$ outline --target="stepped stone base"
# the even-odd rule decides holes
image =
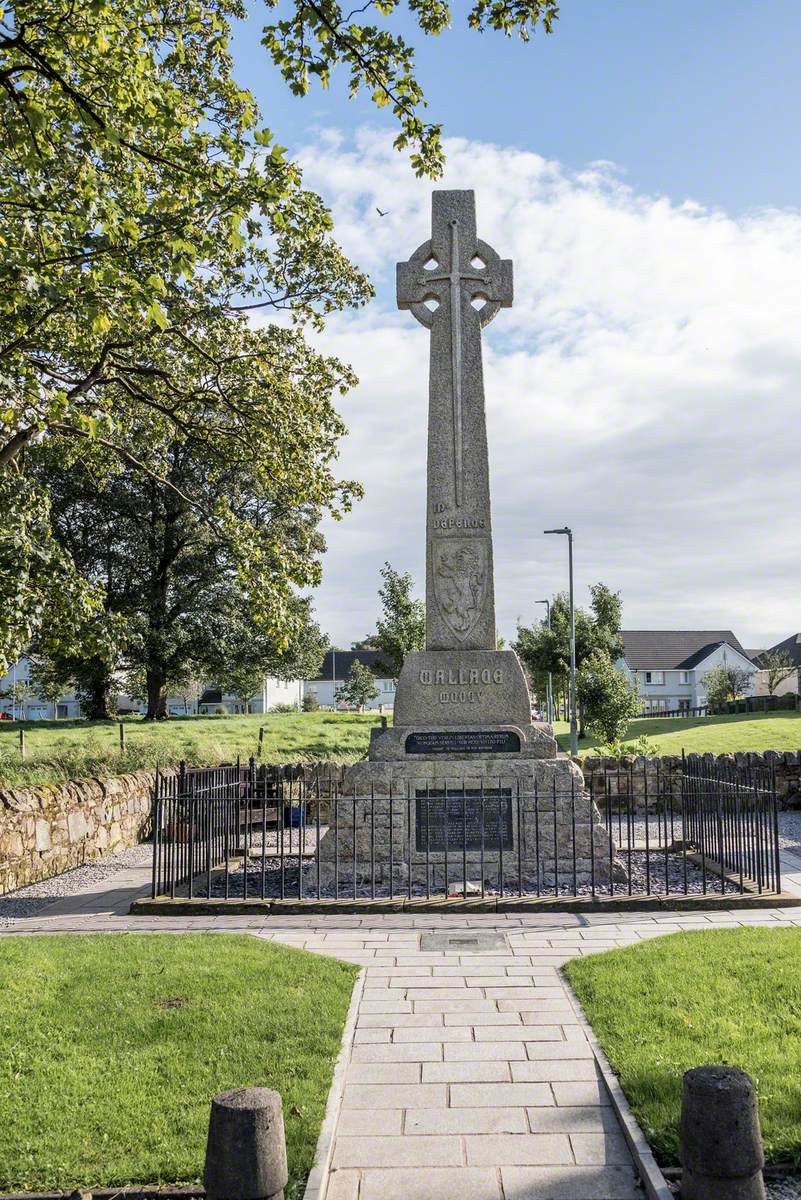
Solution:
[[[406,757],[398,760],[360,762],[347,769],[335,828],[329,828],[320,845],[321,882],[331,884],[337,871],[341,887],[353,881],[355,850],[357,883],[372,878],[374,861],[376,885],[406,886],[410,872],[414,885],[440,890],[447,884],[461,886],[465,879],[480,886],[482,865],[485,886],[497,887],[502,865],[505,889],[515,889],[520,881],[524,890],[552,887],[557,877],[572,884],[574,855],[577,886],[589,883],[593,877],[599,886],[610,879],[610,842],[597,808],[585,790],[580,768],[567,758],[495,757]],[[446,881],[445,828],[448,832]],[[481,856],[481,825],[485,831]],[[354,807],[348,797],[356,796],[354,823]],[[443,820],[447,803],[448,823]]]

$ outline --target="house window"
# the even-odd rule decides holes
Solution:
[[[689,671],[680,671],[679,676],[679,680],[680,684],[684,685],[688,685],[690,682],[690,675]]]
[[[690,704],[690,699],[685,697],[686,698],[678,698],[678,710],[681,712],[689,712]]]
[[[645,680],[646,684],[657,685],[664,685],[665,681],[664,671],[645,671]]]
[[[395,689],[394,680],[381,680],[381,691],[389,693],[393,692]]]

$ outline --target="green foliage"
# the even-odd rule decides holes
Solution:
[[[569,595],[561,592],[551,602],[551,628],[543,622],[529,627],[519,626],[514,648],[532,675],[541,678],[551,671],[555,685],[566,686],[569,675],[570,654],[569,641]],[[577,670],[581,670],[586,660],[598,650],[614,662],[622,655],[620,593],[612,591],[601,582],[591,587],[591,611],[577,608],[575,612],[576,656]]]
[[[738,929],[673,934],[634,946],[570,961],[564,969],[656,1155],[663,1164],[677,1164],[683,1072],[706,1062],[737,1065],[757,1081],[761,1128],[768,1162],[801,1164],[801,1075],[787,1065],[801,1060],[801,974],[798,969],[801,929]]]
[[[311,713],[320,711],[321,706],[317,694],[310,692],[305,694],[302,701],[302,711],[304,712]]]
[[[377,629],[371,640],[371,647],[383,655],[382,665],[395,681],[399,678],[405,656],[408,652],[424,650],[425,646],[425,603],[421,600],[412,598],[413,580],[410,573],[399,574],[386,561],[380,572],[384,582],[379,590],[379,596],[382,606],[382,614],[377,623]]]
[[[632,756],[639,757],[653,757],[659,755],[660,748],[658,743],[648,738],[646,734],[641,734],[636,740],[625,742],[618,740],[611,740],[596,747],[593,752],[604,757],[623,758]]]
[[[68,631],[76,626],[74,612],[97,616],[102,593],[81,579],[50,533],[46,489],[27,482],[22,451],[44,438],[64,462],[79,455],[99,477],[122,464],[159,483],[168,473],[160,447],[195,439],[219,455],[248,459],[252,475],[271,480],[286,502],[342,513],[355,493],[335,480],[328,469],[343,427],[330,407],[330,396],[354,381],[347,367],[313,353],[303,338],[302,322],[320,323],[327,312],[363,301],[372,293],[366,279],[347,262],[331,237],[331,219],[318,196],[304,190],[299,171],[260,128],[253,98],[233,80],[228,42],[230,21],[243,13],[237,0],[135,0],[123,6],[104,0],[85,6],[65,0],[40,0],[8,7],[0,21],[0,69],[6,82],[0,100],[0,361],[0,486],[4,492],[0,518],[0,667],[26,646],[46,618],[59,633],[59,653],[84,648]],[[239,572],[259,599],[259,616],[280,635],[290,585],[314,583],[314,556],[272,527],[272,537],[255,539],[224,503],[203,513],[237,544]],[[294,327],[250,328],[242,306],[292,311]],[[158,427],[153,445],[135,436],[145,418]],[[301,468],[289,463],[289,449],[298,450]]]
[[[78,1179],[100,1187],[192,1183],[201,1179],[210,1096],[243,1084],[277,1089],[283,1098],[290,1180],[286,1200],[299,1200],[310,1169],[357,968],[342,962],[241,936],[197,934],[186,937],[126,934],[123,941],[104,935],[1,939],[0,948],[0,1130],[0,1185],[5,1191],[70,1190]]]
[[[738,667],[722,664],[704,674],[702,683],[706,693],[708,706],[714,707],[739,698],[745,694],[753,678],[753,672]]]
[[[316,678],[320,671],[328,642],[313,618],[311,602],[308,598],[291,597],[287,607],[288,641],[278,648],[274,640],[252,616],[248,596],[240,596],[228,604],[211,631],[203,651],[203,660],[209,672],[225,690],[236,696],[244,703],[261,690],[265,676],[287,680]],[[296,711],[295,705],[290,705],[290,711]]]
[[[630,722],[640,711],[640,700],[636,687],[632,687],[624,674],[616,669],[614,664],[603,650],[595,650],[584,662],[578,677],[578,691],[582,698],[585,722],[588,729],[609,742],[618,741],[624,736]]]
[[[298,710],[296,705],[286,702],[281,702],[272,706],[269,711],[275,714],[284,714],[286,715],[296,713]]]
[[[444,162],[439,124],[424,122],[420,114],[425,107],[424,95],[414,71],[414,51],[407,41],[387,28],[356,19],[372,8],[383,18],[390,18],[401,6],[401,0],[379,0],[348,12],[333,0],[294,0],[287,17],[264,28],[263,43],[294,95],[305,95],[314,79],[327,89],[335,68],[342,67],[348,74],[350,96],[364,88],[378,108],[389,107],[401,127],[394,143],[398,149],[412,147],[412,164],[417,175],[441,175]],[[466,14],[468,26],[480,32],[490,29],[527,41],[540,22],[547,33],[551,33],[559,12],[556,0],[476,0]],[[424,35],[440,35],[451,24],[451,5],[443,0],[408,0],[408,9]],[[277,8],[280,0],[265,0],[269,8]]]
[[[762,663],[767,675],[768,690],[770,695],[774,695],[783,682],[794,675],[798,669],[789,653],[782,650],[773,650],[765,653],[762,657]]]
[[[338,702],[347,704],[361,710],[373,699],[380,695],[375,683],[375,677],[372,670],[354,659],[346,680],[336,690],[335,697]]]
[[[184,688],[192,678],[211,678],[244,701],[259,691],[266,674],[286,678],[310,677],[318,673],[326,641],[312,618],[310,602],[291,593],[292,583],[319,579],[319,554],[324,544],[316,528],[320,513],[290,486],[261,471],[248,454],[221,451],[216,441],[172,438],[157,419],[133,424],[128,445],[159,458],[164,481],[145,479],[130,465],[99,473],[91,457],[63,464],[52,443],[29,452],[29,469],[50,493],[52,534],[84,576],[103,588],[105,625],[116,633],[107,656],[60,656],[45,639],[41,646],[53,672],[77,681],[91,716],[109,715],[108,698],[115,680],[123,672],[129,694],[147,697],[150,718],[165,717],[167,692]],[[309,488],[324,479],[326,450],[308,436],[308,403],[290,387],[284,391],[283,435],[306,440],[295,456],[295,476],[306,476]],[[341,427],[332,408],[325,418],[320,395],[315,404],[323,438],[335,440]],[[242,562],[243,540],[248,561],[261,554],[260,586]],[[273,597],[269,613],[264,611],[265,592]],[[222,514],[219,521],[206,517],[209,512]]]
[[[300,170],[263,125],[253,97],[232,75],[231,25],[247,15],[243,0],[90,0],[13,0],[0,11],[0,458],[0,671],[47,631],[54,660],[96,655],[106,662],[103,584],[81,574],[51,532],[47,485],[28,478],[25,450],[46,444],[65,466],[79,458],[98,482],[123,466],[147,485],[176,487],[162,448],[193,443],[219,459],[243,459],[276,505],[291,513],[308,507],[307,536],[232,509],[225,500],[175,492],[226,537],[255,617],[279,644],[291,640],[291,589],[315,585],[320,563],[309,539],[321,515],[342,516],[360,489],[334,477],[331,467],[342,428],[330,400],[355,382],[349,367],[311,351],[302,328],[321,328],[327,314],[368,301],[373,289],[333,240],[331,217],[318,195],[304,189]],[[350,13],[332,0],[290,0],[288,15],[262,31],[267,53],[293,92],[303,95],[314,77],[325,87],[337,66],[348,75],[351,95],[365,87],[378,107],[390,106],[399,125],[397,146],[410,148],[417,173],[439,174],[443,165],[439,125],[422,122],[423,94],[415,75],[413,49],[388,26],[400,0],[378,0]],[[549,33],[559,12],[554,0],[476,0],[466,14],[469,26],[527,38],[539,23]],[[407,7],[423,35],[438,35],[451,22],[450,6],[441,0],[408,0]],[[292,321],[253,329],[245,318],[252,310],[291,315]],[[157,427],[153,441],[138,436],[147,422]],[[384,25],[358,19],[373,7]]]
[[[585,665],[592,659],[597,662],[603,657],[611,667],[623,653],[621,631],[622,609],[619,592],[613,592],[601,582],[590,587],[591,606],[589,611],[577,608],[575,612],[575,624],[578,706],[582,725],[588,713],[587,702],[597,698],[597,672],[585,672]],[[554,689],[567,693],[569,683],[570,653],[569,624],[569,594],[560,592],[551,602],[551,628],[543,621],[530,627],[519,626],[514,647],[533,681],[537,695],[545,696],[548,672],[552,672]],[[612,680],[610,695],[616,697],[614,704],[625,707],[623,694]],[[618,732],[625,732],[625,724]],[[605,677],[610,678],[605,668]]]

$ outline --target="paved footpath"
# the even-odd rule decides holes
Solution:
[[[625,1200],[642,1195],[629,1153],[596,1066],[589,1033],[562,982],[558,969],[567,959],[681,930],[757,925],[801,925],[801,909],[742,910],[716,913],[666,914],[419,915],[153,918],[126,915],[130,899],[147,887],[147,872],[133,868],[80,895],[59,901],[35,917],[12,921],[2,933],[237,930],[360,964],[366,969],[338,1115],[324,1200]]]

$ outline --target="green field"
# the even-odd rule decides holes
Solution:
[[[767,1161],[801,1163],[801,971],[801,928],[715,930],[677,934],[650,940],[642,944],[569,962],[564,969],[571,983],[658,1159],[666,1166],[678,1163],[678,1137],[683,1073],[695,1065],[738,1065],[756,1080]]]
[[[144,768],[174,765],[183,760],[199,766],[235,761],[238,755],[245,759],[257,752],[260,725],[265,729],[261,761],[272,763],[331,759],[338,762],[354,762],[366,755],[371,727],[380,722],[378,714],[315,713],[187,717],[174,717],[156,724],[137,718],[124,720],[126,751],[119,752],[119,722],[51,721],[0,723],[0,784],[8,786],[54,782],[84,776],[106,776]],[[19,748],[19,727],[25,729],[26,759],[22,761]]]
[[[748,713],[698,718],[646,718],[632,721],[624,741],[634,741],[642,735],[657,744],[659,754],[680,754],[683,748],[686,752],[723,754],[738,751],[761,751],[770,749],[780,751],[801,750],[801,712],[789,711],[768,713]],[[555,728],[561,748],[567,751],[569,747],[569,725],[565,722],[557,722]],[[594,753],[600,739],[589,736],[579,741],[579,755]]]
[[[282,1093],[290,1174],[287,1200],[298,1200],[310,1169],[357,968],[337,961],[266,943],[250,936],[210,935],[112,935],[0,938],[0,1191],[25,1191],[199,1182],[202,1171],[211,1096],[238,1086],[269,1086]]]
[[[148,723],[139,718],[125,719],[126,750],[120,753],[118,722],[50,721],[0,723],[0,786],[51,783],[83,776],[106,776],[147,767],[176,765],[182,759],[197,765],[210,765],[256,754],[260,725],[265,731],[261,761],[272,763],[326,760],[349,763],[366,756],[371,728],[381,720],[376,713],[354,714],[322,712],[244,716],[175,717],[161,723]],[[679,754],[681,750],[720,753],[742,750],[796,750],[801,748],[801,713],[791,711],[765,714],[742,714],[697,719],[663,718],[637,720],[631,724],[627,740],[635,740],[642,732],[658,745],[661,754]],[[568,726],[561,721],[556,728],[562,750],[569,749]],[[580,741],[580,754],[592,753],[597,741],[589,737]],[[20,759],[19,728],[25,729],[26,760]]]

